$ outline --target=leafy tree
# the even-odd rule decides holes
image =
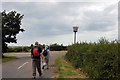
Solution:
[[[1,13],[2,15],[2,51],[3,53],[7,51],[7,43],[17,43],[16,35],[20,33],[18,32],[22,32],[25,30],[21,28],[21,21],[24,15],[20,15],[22,14],[15,12],[17,11],[11,11],[7,13],[5,10]]]

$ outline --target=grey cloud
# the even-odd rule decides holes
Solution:
[[[105,10],[101,11],[95,11],[97,10],[92,11],[88,10],[84,10],[84,7],[86,7],[88,8],[93,5],[98,6],[102,5],[103,4],[95,3],[84,3],[86,2],[78,3],[69,3],[71,2],[65,3],[39,3],[29,2],[31,3],[23,2],[19,3],[15,2],[7,2],[3,3],[3,9],[11,10],[12,9],[16,10],[21,13],[24,14],[23,23],[23,29],[24,27],[26,31],[23,36],[26,35],[26,37],[34,37],[41,36],[39,37],[50,36],[55,36],[60,35],[71,34],[72,32],[72,24],[73,26],[75,22],[80,28],[79,27],[79,31],[106,31],[111,30],[111,26],[114,26],[115,24],[116,16],[113,12],[113,14],[108,14],[116,8],[114,7],[108,6]],[[63,18],[66,16],[70,16],[74,18],[71,20]],[[82,14],[84,16],[80,16],[80,18],[77,17]],[[80,13],[79,11],[80,9]]]
[[[116,7],[115,7],[110,10],[110,7],[113,5],[110,6],[106,8],[102,11],[88,11],[84,12],[84,14],[86,17],[83,22],[83,23],[87,23],[86,24],[84,29],[88,31],[104,31],[102,32],[107,31],[114,29],[115,29],[115,25],[117,24],[117,16],[116,12],[115,12],[111,14],[109,13],[113,10],[116,10],[118,8]]]
[[[120,42],[120,1],[118,4],[118,34],[119,44]]]

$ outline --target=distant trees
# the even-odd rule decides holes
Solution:
[[[15,12],[17,11],[11,11],[7,13],[5,10],[1,13],[2,15],[2,53],[6,52],[8,48],[7,45],[7,43],[17,43],[16,35],[20,33],[18,32],[22,32],[25,30],[21,28],[21,21],[24,15],[20,15],[22,14]]]
[[[7,50],[7,52],[30,52],[31,47],[27,46],[21,46],[11,47],[9,46]]]
[[[60,45],[56,43],[55,44],[51,44],[50,46],[50,50],[53,51],[58,51],[67,50],[67,46],[63,46],[63,44]]]
[[[9,46],[7,50],[7,52],[30,52],[31,48],[31,46],[17,46],[11,47],[13,46]],[[67,46],[63,46],[63,44],[60,45],[56,43],[55,44],[51,44],[49,47],[50,50],[53,51],[62,51],[67,50]],[[42,46],[41,44],[41,48],[44,49],[44,45],[45,47],[44,43]]]

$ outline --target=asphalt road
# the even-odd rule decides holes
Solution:
[[[18,59],[7,62],[2,64],[2,78],[32,78],[32,61],[30,57],[30,53],[12,53],[11,55],[11,53],[8,55],[16,56]],[[54,60],[58,57],[59,57],[65,54],[67,52],[51,52],[50,57],[50,64],[49,62],[50,67],[48,71],[47,69],[43,71],[43,74],[41,78],[54,78],[55,74],[55,67]],[[36,77],[39,78],[38,76],[38,72]]]

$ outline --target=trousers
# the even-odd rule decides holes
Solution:
[[[41,59],[32,59],[32,66],[33,72],[33,76],[36,76],[36,68],[39,74],[40,76],[41,74]]]

